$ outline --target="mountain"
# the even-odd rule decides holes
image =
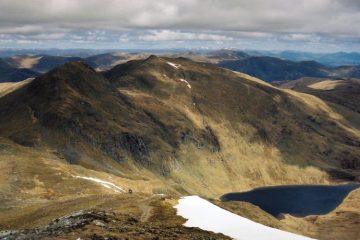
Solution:
[[[340,105],[360,113],[360,108],[359,104],[360,98],[359,91],[360,93],[360,80],[356,79],[348,80],[340,80],[317,78],[302,78],[297,80],[286,82],[287,83],[279,82],[277,85],[282,88],[289,89],[313,95],[318,97],[328,102]]]
[[[96,69],[101,71],[108,70],[117,65],[131,60],[135,60],[144,59],[148,58],[151,54],[146,52],[132,52],[134,53],[128,52],[115,52],[111,53],[107,53],[91,56],[82,60],[92,67]]]
[[[277,57],[285,60],[296,61],[318,61],[321,57],[325,56],[325,54],[319,53],[304,52],[294,51],[282,51],[277,53],[273,53],[267,54],[269,53],[264,53],[265,56],[270,55],[268,56]]]
[[[33,56],[25,55],[23,56],[17,56],[8,58],[8,61],[15,66],[19,68],[23,68],[30,69],[30,70],[43,73],[48,71],[67,62],[76,61],[80,61],[83,59],[79,57],[69,57],[59,56],[41,55]]]
[[[252,57],[241,60],[233,61],[225,61],[220,63],[219,66],[242,72],[246,73],[264,80],[268,81],[291,80],[306,76],[319,77],[326,76],[327,72],[326,67],[318,63],[312,61],[298,62],[294,62],[272,57]]]
[[[177,58],[182,57],[190,59],[194,61],[201,62],[205,62],[212,63],[216,64],[223,61],[232,60],[236,60],[243,59],[249,57],[245,52],[238,51],[232,50],[221,49],[221,50],[207,52],[189,51],[182,51],[178,52],[170,51],[166,52],[162,52],[158,55],[167,58],[165,57]],[[108,70],[117,65],[132,60],[136,60],[145,59],[149,57],[153,53],[147,52],[114,52],[112,53],[106,53],[93,56],[84,59],[84,63],[85,62],[92,67],[98,70]]]
[[[113,66],[118,65],[115,63],[117,63],[121,60],[128,60],[128,57],[124,55],[125,56],[118,55],[111,53],[106,53],[102,54],[93,56],[87,58],[86,61],[91,67],[95,68],[99,68],[101,69],[106,68],[110,68]]]
[[[10,57],[6,59],[8,63],[17,68],[22,68],[44,73],[56,67],[68,62],[77,61],[82,61],[98,71],[103,71],[108,70],[117,65],[132,60],[147,59],[152,53],[144,52],[107,52],[100,54],[94,55],[84,58],[68,56],[37,55],[23,55]],[[216,57],[216,62],[219,62],[219,57],[212,56],[212,59],[206,55],[200,53],[190,52],[165,52],[161,55],[171,57],[184,57],[190,58],[197,61],[201,61],[208,62],[213,61]]]
[[[6,61],[2,59],[0,59],[0,83],[3,82],[13,82],[20,81],[25,79],[34,77],[38,75],[38,73],[34,71],[28,69],[16,68]]]
[[[290,94],[242,75],[203,63],[196,63],[182,58],[168,59],[153,56],[145,60],[138,60],[119,65],[101,75],[80,62],[66,64],[36,79],[25,87],[5,96],[1,99],[2,125],[2,136],[22,145],[29,146],[43,146],[45,143],[58,151],[68,162],[82,164],[95,170],[108,171],[117,173],[123,164],[146,170],[158,176],[185,180],[181,187],[190,192],[198,191],[210,195],[224,190],[213,186],[210,192],[194,182],[193,175],[186,171],[192,161],[198,161],[197,166],[191,170],[202,172],[202,184],[210,184],[211,179],[203,175],[207,169],[207,161],[213,160],[218,172],[212,175],[212,179],[225,175],[229,186],[238,181],[246,183],[243,171],[255,171],[258,167],[255,158],[264,165],[286,160],[280,168],[286,169],[291,166],[301,166],[306,165],[319,167],[325,172],[330,173],[341,167],[344,151],[350,151],[356,160],[358,139],[356,133],[357,121],[330,119],[320,109],[313,109],[302,100],[302,95]],[[259,180],[271,183],[293,181],[306,182],[306,171],[300,171],[298,179],[293,174],[271,175],[265,167],[264,174]],[[338,148],[327,153],[329,147],[323,140],[323,135],[331,139]],[[91,157],[94,151],[100,158],[118,167],[113,168],[95,161],[95,157]],[[263,157],[263,151],[271,151],[278,152],[265,161]],[[237,148],[235,142],[243,142],[244,154]],[[173,171],[176,164],[183,164],[183,171]],[[246,152],[254,146],[265,146],[254,152]],[[308,161],[312,155],[317,155],[317,162]],[[228,137],[228,131],[235,131],[232,137]],[[325,177],[319,173],[318,182]],[[306,153],[300,151],[302,146],[307,149]],[[21,128],[11,127],[16,122]],[[242,163],[238,163],[239,156],[244,159]],[[300,143],[298,139],[308,139]],[[303,154],[312,154],[306,158]],[[354,166],[354,175],[358,166]],[[297,146],[296,151],[290,146]],[[185,179],[192,179],[188,184]],[[352,169],[348,174],[353,174]]]
[[[183,221],[176,216],[172,204],[178,196],[195,194],[210,198],[216,198],[227,192],[240,191],[263,185],[314,183],[334,183],[340,181],[358,181],[360,176],[360,114],[347,106],[332,103],[315,96],[290,90],[283,90],[248,75],[217,67],[211,64],[195,62],[188,59],[151,56],[143,60],[133,60],[101,73],[81,62],[70,62],[56,68],[0,98],[0,159],[1,169],[0,200],[2,204],[0,214],[0,229],[32,228],[46,224],[56,218],[67,215],[49,225],[49,233],[56,222],[60,224],[67,219],[90,218],[90,229],[96,229],[95,219],[107,222],[115,221],[113,227],[125,226],[137,233],[166,233],[167,229],[176,229],[181,235],[185,231],[217,238],[209,233],[199,232],[195,229],[185,230],[180,227]],[[106,210],[106,218],[96,212],[67,214],[94,207]],[[154,219],[154,225],[149,224],[148,219]],[[71,231],[80,234],[75,226]],[[123,194],[131,190],[132,194]]]
[[[9,48],[3,48],[1,49],[0,50],[0,57],[9,58],[7,57],[20,56],[45,56],[43,55],[50,56],[61,56],[65,57],[69,56],[73,56],[85,58],[91,56],[108,52],[111,50],[105,49],[82,49],[84,48],[76,49],[68,49],[46,48],[33,49]]]
[[[325,54],[325,55],[318,58],[318,61],[324,64],[333,66],[350,65],[360,65],[360,53],[354,52],[347,53],[345,52],[336,52],[338,53]]]
[[[360,65],[360,53],[354,52],[343,52],[327,53],[307,52],[295,51],[289,50],[277,52],[271,51],[255,51],[247,50],[246,53],[252,56],[264,56],[280,58],[280,59],[292,61],[315,61],[327,66],[332,66],[334,67],[339,66],[356,65],[354,66]]]
[[[228,61],[219,62],[218,66],[246,73],[252,76],[271,82],[275,81],[294,80],[304,77],[327,78],[360,78],[360,68],[356,66],[350,66],[328,67],[314,61],[304,61],[296,62],[273,57],[251,57],[240,60]]]
[[[360,53],[354,52],[347,52],[325,53],[313,53],[305,52],[287,51],[283,51],[277,54],[273,54],[274,57],[278,57],[286,60],[297,61],[310,61],[308,60],[316,61],[322,64],[330,66],[356,65],[360,65]]]
[[[231,50],[225,49],[221,49],[219,50],[218,50],[207,53],[210,59],[211,58],[217,59],[219,61],[233,60],[237,60],[244,59],[249,57],[251,56],[242,51]]]

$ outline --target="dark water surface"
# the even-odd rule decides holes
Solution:
[[[277,186],[257,188],[247,192],[231,193],[226,194],[221,197],[221,201],[242,201],[251,203],[259,207],[274,216],[277,216],[282,213],[287,213],[295,216],[318,215],[325,214],[335,209],[349,193],[360,186],[360,184],[350,183],[351,184],[335,185],[293,185]]]

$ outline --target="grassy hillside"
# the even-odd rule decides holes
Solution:
[[[104,195],[126,192],[130,189],[145,201],[150,194],[167,194],[171,196],[194,194],[215,198],[227,192],[247,190],[254,187],[266,185],[308,183],[324,183],[359,180],[360,132],[360,115],[353,108],[323,98],[289,89],[280,89],[248,75],[216,67],[206,63],[199,63],[183,58],[169,58],[152,56],[145,60],[133,60],[102,73],[98,73],[86,64],[79,62],[67,63],[31,81],[9,89],[5,87],[6,92],[0,99],[0,192],[2,228],[17,228],[38,226],[67,213],[86,207],[83,197],[92,199],[89,204]],[[145,215],[150,215],[139,203],[129,209],[139,214],[138,206]],[[49,207],[59,204],[64,207],[55,208],[56,214]],[[280,224],[270,218],[265,220],[270,224]],[[261,220],[261,213],[254,212],[255,218]],[[105,203],[98,208],[110,208]]]
[[[183,58],[169,59],[152,56],[148,59],[128,62],[100,75],[84,64],[77,62],[66,64],[38,78],[23,88],[1,98],[1,137],[21,145],[34,148],[43,147],[52,149],[70,164],[78,164],[90,169],[107,172],[120,176],[130,176],[137,179],[137,172],[165,182],[171,182],[169,191],[181,193],[198,193],[210,196],[217,196],[225,192],[244,190],[255,186],[288,183],[324,183],[338,179],[354,180],[358,177],[359,161],[359,122],[357,113],[347,109],[339,109],[315,97],[310,98],[297,92],[283,91],[239,74],[203,63],[196,63]]]
[[[359,113],[360,109],[359,103],[360,99],[359,91],[360,93],[360,80],[356,79],[346,80],[337,80],[318,78],[302,78],[291,82],[283,83],[279,82],[278,85],[282,88],[288,88],[292,89],[296,91],[302,92],[314,95],[328,102],[335,104],[340,105]]]

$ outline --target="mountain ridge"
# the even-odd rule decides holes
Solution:
[[[171,176],[179,159],[184,168],[187,151],[206,162],[208,158],[219,159],[215,166],[230,178],[243,178],[229,169],[235,168],[237,154],[230,155],[234,148],[230,148],[223,142],[240,141],[248,141],[244,146],[263,146],[264,151],[280,151],[272,157],[272,161],[278,161],[282,154],[295,160],[286,160],[287,164],[298,166],[307,165],[324,167],[325,172],[342,165],[336,158],[342,158],[342,151],[332,151],[332,162],[320,163],[304,161],[299,162],[288,142],[298,142],[303,134],[311,136],[319,142],[324,149],[317,153],[320,159],[325,157],[328,147],[322,135],[330,136],[340,148],[351,149],[356,159],[356,152],[354,148],[359,141],[355,136],[357,123],[333,119],[329,120],[316,109],[298,103],[303,98],[297,94],[286,92],[245,78],[233,72],[217,68],[210,64],[193,62],[184,58],[172,59],[152,56],[145,60],[136,60],[117,67],[101,75],[88,66],[78,62],[66,64],[36,79],[26,86],[25,99],[22,88],[0,100],[2,113],[6,113],[2,120],[2,137],[7,137],[18,143],[33,146],[42,145],[44,141],[55,147],[71,163],[80,163],[95,169],[118,172],[91,160],[81,160],[84,153],[89,154],[94,149],[114,165],[121,164],[143,168],[160,176],[166,176],[171,179],[184,176]],[[244,133],[245,138],[234,135],[234,140],[225,139],[227,128]],[[35,124],[30,124],[15,113],[14,111],[28,113],[27,119],[34,119]],[[15,119],[20,122],[22,131],[9,131]],[[247,159],[243,164],[254,171],[257,165],[251,166]],[[67,139],[77,142],[79,146],[66,144]],[[264,157],[262,151],[255,156],[260,160]],[[347,144],[341,143],[344,138],[349,139]],[[341,129],[348,129],[342,133],[336,132]],[[331,121],[340,121],[336,126]],[[201,190],[198,185],[193,191]],[[46,136],[56,134],[57,138]],[[318,151],[316,144],[312,151]],[[249,103],[253,104],[252,108],[247,107]],[[188,173],[182,172],[188,179]],[[220,81],[226,77],[226,82]],[[184,81],[190,84],[190,89]],[[356,173],[356,163],[353,168]],[[239,121],[244,125],[237,125]],[[305,146],[310,143],[301,143]],[[336,133],[331,129],[335,127]],[[206,181],[211,181],[205,176]]]
[[[0,229],[34,229],[27,231],[13,231],[14,236],[21,234],[35,236],[40,233],[50,237],[53,225],[46,225],[55,218],[70,219],[73,227],[69,232],[84,236],[90,231],[107,235],[110,230],[99,227],[97,222],[78,228],[76,221],[84,218],[97,219],[98,209],[108,212],[116,222],[113,226],[130,226],[135,235],[149,228],[160,234],[168,234],[168,228],[195,236],[215,237],[212,233],[181,228],[185,220],[177,216],[174,207],[177,197],[187,195],[199,195],[209,198],[218,198],[225,193],[243,191],[266,185],[299,184],[329,184],[347,181],[359,181],[360,114],[348,106],[324,98],[288,89],[281,89],[248,75],[220,68],[208,63],[195,62],[188,59],[151,56],[147,59],[130,61],[104,72],[97,72],[87,64],[80,62],[67,63],[16,88],[0,98],[0,193],[1,208]],[[292,219],[286,218],[285,224],[274,218],[266,222],[266,213],[258,209],[251,215],[271,226],[277,226],[286,230],[311,236],[325,232],[336,226],[324,216],[318,217],[320,223],[311,223],[311,233],[306,229],[293,227]],[[352,216],[358,216],[358,212],[352,212],[345,206],[332,215],[332,219],[341,219],[341,229],[350,229],[342,236],[350,236],[357,226],[352,221]],[[249,214],[250,206],[238,209],[237,204],[217,204]],[[356,202],[350,198],[345,201],[351,206],[356,206]],[[310,224],[307,219],[296,219],[297,222]],[[68,234],[61,226],[59,234]],[[86,214],[77,214],[81,209]]]

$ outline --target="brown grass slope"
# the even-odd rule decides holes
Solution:
[[[41,226],[53,219],[78,210],[94,207],[126,214],[135,214],[139,220],[158,216],[136,201],[148,201],[150,193],[166,193],[172,195],[197,194],[214,198],[231,191],[240,191],[263,185],[306,183],[324,183],[347,180],[359,180],[360,115],[348,106],[334,103],[312,95],[291,90],[282,90],[247,75],[215,67],[211,64],[199,63],[183,58],[163,58],[152,56],[148,59],[129,61],[101,74],[81,62],[67,63],[0,97],[0,225],[0,229],[11,229]],[[93,177],[115,184],[125,190],[132,189],[135,193],[132,200],[121,199],[121,195],[98,183],[77,177]],[[272,218],[265,218],[263,223],[314,236],[318,226],[311,230],[291,227],[291,219],[283,224]],[[135,224],[134,235],[144,231],[148,226]],[[102,232],[91,225],[82,233]],[[252,211],[252,219],[262,220],[262,213]],[[349,217],[344,217],[344,222],[351,221],[353,227],[352,212],[345,209]],[[169,205],[157,209],[161,211],[170,211]],[[180,228],[186,236],[192,232]],[[164,220],[163,224],[173,224],[171,220]],[[181,224],[179,218],[175,225]]]
[[[302,92],[314,95],[328,102],[340,105],[350,109],[360,114],[360,107],[358,103],[360,102],[360,80],[356,79],[346,80],[337,80],[318,78],[300,78],[302,79],[295,80],[294,83],[289,82],[281,84],[279,81],[279,87],[284,88],[288,88],[292,89],[296,91]]]
[[[84,64],[77,62],[66,64],[36,79],[29,84],[0,99],[0,133],[2,138],[33,149],[50,149],[55,155],[71,164],[79,165],[89,169],[110,173],[116,176],[139,181],[147,180],[152,191],[169,191],[180,194],[195,193],[210,196],[219,196],[225,192],[244,190],[255,186],[290,183],[325,183],[334,180],[330,177],[352,180],[357,179],[359,171],[359,116],[351,110],[336,108],[315,97],[310,98],[295,92],[286,92],[227,70],[217,68],[210,64],[198,63],[182,58],[170,59],[153,56],[145,60],[130,61],[100,75]],[[163,183],[165,187],[152,183],[154,179]],[[353,115],[353,121],[348,120],[347,115]]]
[[[358,169],[359,160],[357,149],[359,145],[359,114],[350,111],[334,108],[316,98],[306,102],[302,101],[304,97],[282,91],[248,79],[239,74],[214,67],[208,64],[194,62],[180,58],[176,60],[154,57],[144,61],[134,61],[117,67],[105,74],[119,89],[146,108],[150,107],[151,99],[156,102],[160,99],[173,108],[179,109],[191,118],[194,123],[203,128],[210,128],[218,139],[221,150],[211,154],[207,157],[220,164],[213,167],[225,171],[227,177],[234,177],[230,182],[242,181],[242,175],[246,175],[256,182],[259,176],[263,183],[270,184],[282,180],[278,178],[282,169],[272,169],[280,159],[279,165],[293,165],[303,168],[310,166],[316,166],[334,173],[339,170],[351,179],[355,179],[340,167],[341,164],[346,165],[348,161],[354,162],[356,166],[352,166],[352,171]],[[188,88],[178,79],[186,79],[190,84],[192,88]],[[172,61],[179,66],[178,70],[166,63]],[[353,115],[354,122],[346,119],[342,115]],[[269,159],[269,169],[261,172]],[[144,101],[144,91],[147,95],[148,101]],[[249,148],[254,147],[258,148],[250,152]],[[347,156],[350,152],[354,152],[354,156]],[[164,114],[159,114],[158,119],[162,118]],[[193,156],[187,153],[187,158]],[[159,107],[155,104],[158,112]],[[303,179],[302,181],[312,181]]]

